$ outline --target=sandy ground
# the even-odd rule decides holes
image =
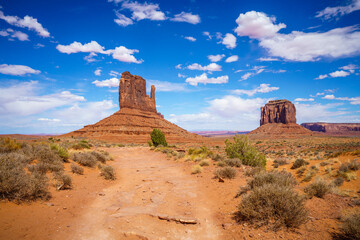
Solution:
[[[233,180],[227,180],[221,183],[212,178],[215,165],[205,167],[203,173],[196,175],[191,175],[190,170],[193,163],[168,160],[163,153],[150,151],[148,147],[127,147],[123,148],[106,148],[114,157],[114,161],[107,163],[115,168],[118,178],[114,181],[106,181],[100,177],[98,169],[85,168],[85,174],[80,176],[71,174],[67,163],[66,170],[73,176],[74,189],[56,192],[52,187],[53,198],[49,201],[45,202],[24,203],[19,205],[4,201],[0,202],[0,239],[158,239],[322,239],[331,239],[331,232],[336,230],[339,224],[338,219],[342,210],[348,207],[348,202],[338,196],[329,194],[323,199],[314,198],[308,201],[306,205],[310,213],[309,221],[296,230],[282,230],[275,232],[265,228],[256,229],[245,223],[236,223],[233,218],[233,214],[240,199],[234,197],[239,187],[247,184],[242,168],[238,169],[238,176]],[[180,220],[187,222],[196,222],[196,224],[183,224],[172,220]],[[159,218],[174,219],[169,221]]]

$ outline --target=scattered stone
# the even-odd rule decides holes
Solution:
[[[224,179],[220,177],[218,177],[218,181],[220,182],[224,182]]]
[[[101,192],[97,195],[101,196],[105,196],[105,193]]]
[[[177,223],[186,224],[196,224],[198,223],[196,219],[191,219],[178,216],[180,217],[174,217],[166,215],[152,215],[152,214],[149,216],[158,217],[160,220],[173,221]]]
[[[54,206],[54,204],[52,203],[48,203],[45,205],[50,206]]]

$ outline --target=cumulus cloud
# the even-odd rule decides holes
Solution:
[[[120,26],[126,27],[126,26],[134,24],[133,20],[132,19],[125,16],[126,15],[121,14],[118,12],[116,12],[116,14],[117,18],[113,20],[115,21],[114,22]]]
[[[250,72],[243,74],[241,78],[242,80],[246,80],[251,77],[257,75],[261,73],[265,70],[265,66],[255,66],[250,70],[255,72]],[[243,70],[238,70],[235,72],[240,72]]]
[[[111,70],[109,74],[111,76],[116,77],[121,75],[122,74],[116,71],[112,70]]]
[[[222,69],[223,68],[219,65],[215,63],[210,63],[209,65],[205,66],[203,66],[197,63],[194,63],[186,67],[190,70],[194,70],[209,71],[221,71]]]
[[[278,24],[279,25],[274,24],[277,18],[273,17],[269,17],[263,12],[250,11],[244,14],[240,14],[236,21],[238,26],[235,30],[238,36],[246,36],[257,39],[267,37],[271,37],[275,35],[281,29],[286,27],[286,25],[282,23]]]
[[[320,18],[329,19],[333,17],[342,16],[358,10],[360,10],[360,0],[353,0],[349,5],[332,7],[327,7],[324,9],[318,12],[317,13],[316,17]]]
[[[262,57],[257,60],[259,61],[265,62],[270,61],[281,61],[277,58],[267,57]]]
[[[187,36],[185,37],[184,38],[190,41],[195,42],[196,40],[197,39],[191,36]]]
[[[0,31],[0,36],[6,37],[10,40],[18,39],[20,41],[29,41],[28,35],[20,31],[14,31],[13,29],[9,28],[8,29]]]
[[[150,89],[151,87],[151,85],[155,85],[157,93],[158,92],[175,92],[182,91],[182,92],[187,90],[185,84],[181,83],[174,83],[166,81],[152,80],[147,80],[147,88]]]
[[[115,78],[110,78],[112,79],[101,80],[103,81],[96,80],[91,83],[94,84],[98,87],[118,87],[119,85],[119,79]]]
[[[358,26],[352,26],[333,29],[326,32],[309,32],[293,31],[288,34],[282,34],[278,33],[279,30],[286,27],[286,25],[281,23],[276,25],[274,17],[268,17],[265,13],[261,13],[252,11],[244,14],[241,14],[237,20],[238,26],[234,31],[240,36],[247,36],[259,40],[259,45],[267,50],[272,57],[280,57],[287,60],[304,62],[309,61],[317,61],[324,57],[329,57],[334,58],[345,57],[358,54],[360,53],[360,34]]]
[[[84,57],[84,60],[88,62],[89,63],[97,61],[95,57],[98,56],[96,53],[92,52],[90,54]]]
[[[159,4],[147,3],[146,2],[142,4],[137,2],[130,2],[126,1],[122,3],[122,8],[125,9],[132,11],[132,19],[138,21],[146,19],[154,20],[158,20],[158,21],[166,19],[165,15],[160,9]]]
[[[60,122],[61,120],[60,119],[52,118],[54,119],[46,118],[38,118],[38,121],[51,122]]]
[[[182,64],[179,64],[174,67],[177,69],[182,69]]]
[[[360,105],[360,97],[350,97],[352,98],[346,97],[336,97],[333,95],[326,95],[321,99],[334,100],[349,101],[350,104],[355,105]]]
[[[19,18],[18,16],[5,16],[3,12],[4,11],[0,11],[0,19],[2,19],[11,25],[23,28],[26,28],[33,31],[37,32],[38,34],[39,35],[43,37],[50,37],[50,34],[47,29],[43,28],[43,26],[39,23],[37,19],[27,15],[23,18]]]
[[[99,68],[95,70],[94,73],[96,76],[101,76],[101,74],[102,70]]]
[[[63,53],[71,54],[74,53],[84,52],[88,52],[91,54],[85,59],[89,62],[96,61],[92,58],[97,55],[95,54],[97,53],[109,55],[112,55],[113,58],[122,62],[135,63],[141,63],[144,61],[142,60],[137,60],[133,55],[134,53],[138,53],[140,51],[136,49],[127,49],[127,48],[123,46],[117,47],[114,49],[104,50],[106,49],[95,41],[91,41],[90,43],[83,44],[76,41],[72,43],[68,45],[57,45],[57,50]]]
[[[278,87],[270,87],[270,84],[268,84],[262,83],[264,84],[260,84],[259,87],[253,88],[255,89],[249,90],[237,89],[232,91],[233,94],[239,94],[237,95],[243,94],[247,94],[245,95],[251,96],[255,95],[257,93],[266,93],[278,90],[280,88]]]
[[[326,122],[340,122],[344,121],[344,117],[341,117],[347,112],[337,110],[338,104],[317,104],[301,103],[295,102],[296,112],[297,121],[300,123],[307,122],[317,122],[321,121]]]
[[[235,55],[228,57],[225,61],[226,63],[230,63],[233,62],[238,61],[238,56],[236,55]]]
[[[298,102],[311,102],[315,100],[312,98],[297,98],[293,101]]]
[[[0,67],[0,73],[8,75],[21,76],[28,74],[38,74],[41,72],[38,70],[32,69],[32,68],[27,66],[21,65],[15,65],[1,64]]]
[[[334,78],[337,77],[345,77],[350,75],[351,74],[355,73],[355,70],[359,68],[357,65],[352,64],[348,64],[348,65],[341,67],[338,68],[343,70],[338,70],[330,73],[328,74],[324,74],[320,75],[316,78],[315,79],[319,80],[324,79],[330,77]]]
[[[319,80],[327,78],[329,76],[326,74],[322,74],[324,75],[320,75],[316,78],[315,79]]]
[[[207,36],[208,40],[211,40],[212,38],[212,37],[209,32],[205,31],[203,33],[204,36]]]
[[[222,39],[221,43],[227,47],[225,48],[232,49],[236,47],[236,38],[233,34],[227,33],[223,39]]]
[[[345,72],[347,71],[339,70],[341,71],[336,71],[328,74],[332,77],[345,77],[351,74],[349,73],[351,72]]]
[[[213,62],[217,62],[221,60],[221,59],[225,57],[225,55],[223,54],[218,54],[216,55],[209,55],[207,56],[210,61]]]
[[[182,12],[178,14],[176,14],[173,18],[169,19],[172,21],[179,22],[185,22],[193,24],[197,24],[201,22],[199,15],[195,15],[191,13]]]
[[[197,76],[192,78],[192,77],[187,78],[186,81],[188,83],[191,85],[196,86],[200,83],[205,84],[203,85],[210,84],[218,84],[227,83],[229,78],[227,75],[221,76],[214,78],[216,77],[208,78],[208,77],[206,73],[201,74],[203,75]]]

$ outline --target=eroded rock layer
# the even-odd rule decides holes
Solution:
[[[296,109],[294,105],[290,101],[286,100],[272,100],[274,101],[270,101],[263,107],[261,107],[261,113],[260,126],[261,126],[268,123],[281,123],[285,124],[292,123],[296,123]]]
[[[304,123],[300,125],[312,131],[319,132],[321,132],[332,135],[360,135],[360,123],[324,123],[318,122],[320,123]]]

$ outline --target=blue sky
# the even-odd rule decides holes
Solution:
[[[232,1],[228,0],[136,1],[129,0],[59,1],[0,1],[0,133],[65,133],[96,122],[118,110],[118,82],[122,71],[129,71],[146,79],[148,83],[156,86],[157,109],[169,120],[188,130],[251,130],[259,126],[260,113],[259,108],[272,99],[288,99],[296,104],[298,123],[319,121],[334,122],[360,122],[360,25],[360,0],[308,1]]]

